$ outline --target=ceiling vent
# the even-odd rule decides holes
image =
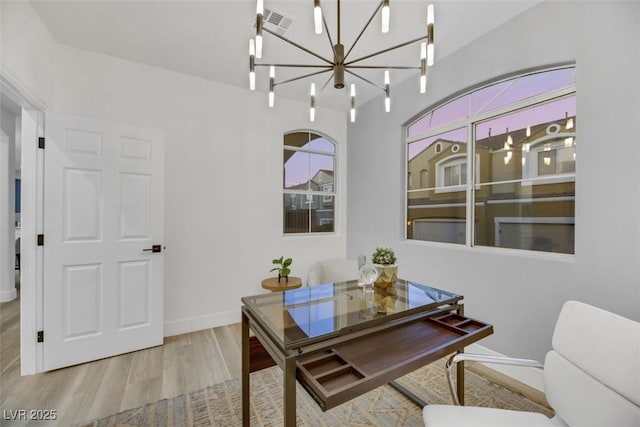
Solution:
[[[284,35],[284,34],[293,22],[294,18],[279,11],[265,7],[263,17],[263,23],[264,27],[269,29],[274,32],[280,35]],[[255,28],[255,21],[254,26]]]

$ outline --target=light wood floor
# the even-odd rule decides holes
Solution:
[[[199,389],[227,380],[240,377],[241,339],[240,323],[177,336],[165,338],[164,345],[55,371],[24,377],[20,377],[19,340],[19,300],[0,304],[0,426],[47,425],[43,422],[10,421],[3,419],[6,411],[20,409],[56,409],[59,417],[53,425],[65,426],[94,419]],[[508,377],[484,367],[476,372],[497,383],[525,395],[535,401],[545,402],[542,394]]]
[[[164,345],[72,367],[25,377],[20,377],[19,342],[19,299],[0,305],[0,426],[47,425],[40,421],[10,421],[3,419],[9,410],[24,409],[57,409],[58,419],[53,424],[63,426],[90,420],[198,389],[230,379],[240,377],[241,334],[240,324],[236,324],[172,337],[165,338]]]

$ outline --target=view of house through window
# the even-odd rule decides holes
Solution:
[[[407,127],[407,175],[420,176],[419,185],[407,185],[407,239],[574,254],[576,134],[575,68],[569,67],[526,75],[499,82],[466,94],[430,111]]]
[[[284,135],[284,155],[283,162],[284,166],[283,185],[283,217],[284,233],[300,233],[333,232],[335,219],[335,144],[326,138],[311,132],[295,132]]]

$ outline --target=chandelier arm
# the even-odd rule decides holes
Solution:
[[[278,38],[292,45],[297,48],[306,52],[314,56],[331,65],[333,65],[333,62],[323,57],[304,47],[278,34],[277,33],[266,28],[263,28],[263,31],[273,35]]]
[[[345,66],[349,66],[351,64],[362,61],[381,54],[403,47],[416,42],[424,40],[428,38],[427,36],[423,36],[405,42],[388,48],[382,50],[359,58],[351,61],[345,64]]]
[[[414,69],[421,69],[421,67],[417,66],[366,66],[350,65],[346,68],[359,69],[401,69],[405,70]]]
[[[378,88],[384,92],[386,92],[386,89],[383,87],[359,75],[353,72],[348,69],[345,69],[346,72],[364,81],[369,84],[374,86]]]
[[[337,0],[337,43],[341,45],[341,11],[340,0]]]
[[[303,79],[309,77],[327,72],[332,70],[329,68],[326,69],[311,73],[279,82],[273,84],[276,86],[292,82]]]
[[[334,56],[334,62],[335,62],[337,55],[332,38],[330,34],[329,28],[327,24],[325,15],[323,14],[322,16],[323,20],[323,24],[329,41],[331,46],[332,51]]]
[[[331,69],[334,67],[331,65],[323,65],[301,64],[279,64],[275,63],[277,64],[253,64],[257,67],[268,67],[272,66],[277,67],[301,68],[320,68]]]
[[[349,55],[360,39],[378,12],[381,8],[383,4],[383,1],[381,1],[367,22],[364,26],[359,34],[353,43],[351,47],[344,57],[345,61]]]
[[[320,90],[321,91],[323,91],[331,80],[333,79],[334,74],[333,72],[322,86]]]

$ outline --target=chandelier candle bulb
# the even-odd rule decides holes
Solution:
[[[352,83],[350,87],[351,104],[350,115],[350,119],[352,123],[355,122],[356,111],[355,108],[355,94],[356,96],[355,88],[355,84]]]
[[[249,80],[250,90],[255,90],[255,41],[251,38],[249,42],[250,65],[250,69]]]
[[[390,13],[389,4],[389,0],[383,0],[383,4],[381,14],[382,19],[381,22],[381,32],[384,33],[388,33],[389,31],[389,23]]]
[[[256,58],[261,59],[262,57],[262,47],[263,43],[262,34],[262,14],[258,14],[256,20],[256,35],[255,42]]]
[[[270,66],[270,70],[269,77],[270,75],[269,90],[269,107],[273,107],[274,105],[274,96],[275,76],[275,68],[274,66]]]
[[[573,129],[574,125],[574,121],[573,118],[568,118],[566,124],[566,130]]]
[[[390,80],[389,71],[385,70],[384,76],[385,92],[385,112],[390,112]]]
[[[320,1],[318,0],[314,0],[314,21],[315,33],[317,34],[321,34],[322,32],[322,10],[320,6]]]
[[[526,131],[526,137],[530,137],[531,135],[531,127],[529,126],[527,126]]]
[[[263,15],[264,13],[264,1],[262,0],[257,0],[256,5],[256,13],[260,15]]]
[[[316,92],[315,83],[311,83],[310,90],[310,121],[313,122],[315,121],[315,96]]]
[[[434,5],[430,4],[427,8],[427,35],[428,39],[427,52],[427,65],[432,66],[434,62]]]
[[[420,93],[423,94],[426,92],[426,84],[427,80],[426,78],[427,46],[427,42],[422,42],[420,49],[420,77],[419,81],[420,87]]]

